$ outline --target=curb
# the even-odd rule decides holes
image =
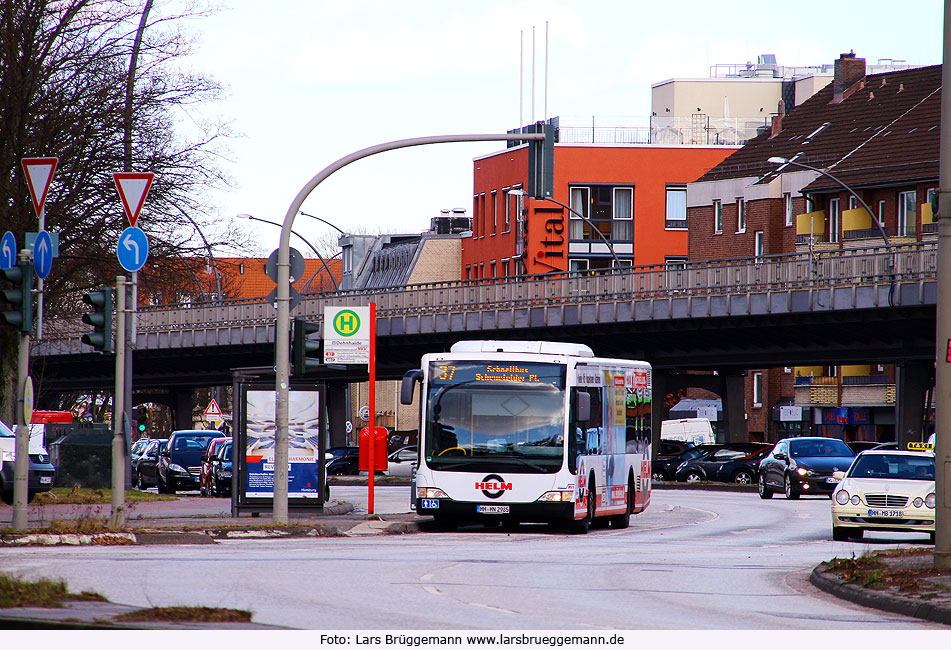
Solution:
[[[845,581],[828,572],[821,570],[821,566],[816,566],[810,575],[809,581],[812,585],[825,592],[844,600],[875,609],[944,624],[951,625],[951,608],[917,600],[894,594],[866,589]]]

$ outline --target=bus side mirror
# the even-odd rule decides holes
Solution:
[[[590,394],[586,392],[577,392],[575,395],[575,403],[574,408],[577,420],[580,422],[589,422],[591,415],[591,407]]]
[[[407,371],[402,380],[400,398],[401,404],[408,405],[413,403],[415,383],[422,381],[422,372],[419,368],[413,370]]]

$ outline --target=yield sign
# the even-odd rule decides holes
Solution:
[[[215,399],[211,399],[210,403],[209,403],[204,412],[204,415],[210,419],[221,419],[222,414],[218,404]]]
[[[114,181],[123,204],[125,212],[130,222],[130,225],[134,227],[139,214],[154,178],[154,172],[139,173],[124,172],[120,173],[113,173]]]
[[[21,162],[26,178],[29,190],[36,213],[39,218],[42,213],[48,190],[58,162],[58,158],[52,157],[50,158],[22,158]]]

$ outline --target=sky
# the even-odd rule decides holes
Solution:
[[[668,79],[707,77],[713,64],[743,64],[765,53],[775,54],[780,65],[829,65],[843,52],[853,51],[870,64],[888,58],[926,66],[942,62],[943,3],[938,0],[839,2],[800,0],[795,3],[667,0],[663,2],[530,0],[521,1],[335,0],[223,0],[219,12],[187,25],[198,39],[187,65],[217,79],[227,89],[225,98],[200,110],[229,120],[239,136],[228,141],[229,159],[222,167],[235,180],[234,190],[213,196],[219,220],[232,220],[239,212],[281,223],[297,193],[321,170],[351,153],[380,143],[423,136],[469,133],[499,133],[551,116],[648,117],[652,84]],[[307,197],[302,210],[329,221],[345,232],[422,232],[441,210],[461,207],[471,212],[473,158],[503,149],[498,142],[429,145],[379,154],[354,163],[333,174]],[[293,229],[313,243],[335,232],[329,226],[299,215]],[[278,227],[241,221],[253,229],[262,255],[278,246]],[[291,243],[309,256],[307,246],[295,239]],[[164,8],[157,2],[152,14],[159,17]]]

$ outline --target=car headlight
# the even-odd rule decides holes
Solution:
[[[169,470],[176,472],[188,474],[188,470],[177,464],[173,463],[172,462],[169,466]]]
[[[916,497],[912,502],[914,507],[919,508],[924,504],[924,500],[920,497]]]
[[[417,494],[418,498],[431,499],[448,498],[448,495],[443,491],[441,489],[428,487],[417,487]]]
[[[814,471],[808,468],[799,466],[795,472],[801,476],[810,476],[814,475]]]
[[[861,500],[859,496],[854,494],[851,498],[850,502],[854,505],[859,505],[859,504]]]
[[[848,492],[844,490],[840,490],[836,492],[835,497],[836,502],[841,505],[845,505],[849,502],[850,496]]]
[[[934,509],[936,504],[936,500],[935,493],[931,493],[926,496],[924,501],[925,505],[929,508]]]
[[[555,491],[550,491],[543,494],[538,500],[544,502],[569,502],[573,500],[573,492],[566,490],[557,490]]]

